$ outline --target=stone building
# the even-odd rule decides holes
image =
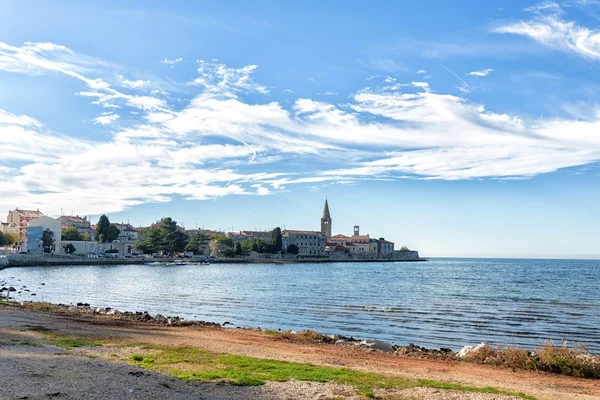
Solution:
[[[282,230],[282,246],[285,252],[291,244],[296,245],[298,249],[298,256],[325,256],[326,237],[321,232],[315,231],[289,230]]]

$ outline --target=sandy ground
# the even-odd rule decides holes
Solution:
[[[412,378],[424,378],[482,387],[487,386],[529,394],[539,399],[579,400],[600,399],[600,380],[587,380],[523,371],[514,371],[460,362],[410,358],[384,353],[331,345],[291,343],[253,330],[202,328],[177,328],[122,321],[99,317],[69,316],[33,312],[13,307],[0,307],[0,399],[47,399],[53,397],[63,399],[274,399],[346,399],[359,398],[353,389],[340,385],[299,382],[271,383],[258,387],[237,387],[223,384],[182,382],[162,374],[146,371],[122,362],[90,357],[83,354],[88,350],[65,350],[45,344],[39,333],[32,331],[31,327],[41,326],[63,334],[88,338],[198,348],[219,352],[297,362],[308,362],[319,365],[349,368]],[[379,398],[408,399],[506,400],[511,397],[503,396],[462,393],[443,390],[419,388],[412,390],[376,392]]]

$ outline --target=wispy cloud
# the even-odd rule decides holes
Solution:
[[[564,18],[564,11],[558,3],[547,1],[526,9],[533,14],[531,19],[497,26],[492,31],[496,33],[510,34],[528,37],[549,48],[575,54],[590,59],[600,59],[600,30],[586,27]]]
[[[111,124],[119,118],[119,115],[114,113],[103,113],[103,114],[95,118],[94,121],[95,124],[105,125],[109,125]]]
[[[140,89],[148,87],[150,85],[150,81],[148,80],[131,80],[125,79],[122,75],[118,77],[121,79],[121,86],[124,87],[132,89]]]
[[[472,76],[483,77],[488,76],[492,71],[493,73],[494,69],[485,69],[483,70],[477,71],[473,71],[468,74],[468,75]]]
[[[267,86],[254,80],[255,65],[232,67],[217,61],[199,61],[197,76],[190,78],[189,89],[197,92],[182,108],[171,106],[168,101],[151,96],[134,96],[123,93],[75,62],[71,65],[56,54],[51,64],[35,50],[25,50],[34,55],[17,60],[3,59],[1,70],[31,74],[60,73],[84,83],[89,90],[79,93],[80,98],[91,98],[101,107],[129,107],[138,114],[106,129],[110,139],[92,142],[57,134],[48,130],[35,118],[0,110],[0,169],[9,171],[0,177],[0,212],[17,204],[42,207],[50,213],[58,211],[67,195],[72,206],[86,213],[112,212],[147,202],[169,202],[175,195],[187,199],[203,199],[229,195],[268,195],[291,185],[375,180],[426,179],[525,178],[566,168],[600,161],[600,118],[591,112],[587,119],[538,119],[534,120],[489,109],[462,96],[438,92],[426,82],[383,82],[355,92],[341,104],[307,97],[295,99],[289,108],[268,97]],[[79,58],[73,50],[47,45],[32,45],[42,52],[57,52]],[[95,119],[99,125],[113,123],[119,116],[114,112],[106,112]],[[301,170],[289,171],[290,158],[306,166]],[[121,189],[107,193],[106,182]],[[18,53],[20,48],[10,48],[9,52]],[[106,168],[96,168],[101,161]]]
[[[173,59],[169,59],[165,58],[162,60],[160,62],[166,65],[168,65],[172,68],[173,68],[182,62],[183,62],[183,58],[179,57],[180,58]]]

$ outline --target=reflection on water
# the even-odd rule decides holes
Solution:
[[[38,296],[23,292],[17,297],[67,304],[79,302],[131,311],[146,311],[222,323],[228,321],[237,326],[258,327],[272,329],[314,329],[323,333],[334,333],[361,338],[376,338],[399,344],[412,343],[429,347],[448,347],[456,349],[463,345],[484,341],[495,344],[512,344],[530,347],[540,345],[546,338],[582,343],[595,353],[600,352],[600,261],[584,260],[435,259],[425,263],[257,264],[160,266],[152,265],[15,268],[0,271],[0,280],[6,280],[15,287],[26,286]]]

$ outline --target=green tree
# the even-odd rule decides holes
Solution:
[[[184,251],[189,240],[189,236],[178,227],[176,222],[169,217],[161,219],[160,222],[154,225],[143,235],[142,240],[137,244],[137,248],[146,254],[155,253],[161,253],[171,255],[182,252]]]
[[[73,254],[76,250],[75,246],[72,244],[70,243],[65,246],[65,252],[68,254]]]
[[[244,255],[244,252],[242,247],[240,243],[238,242],[235,247],[235,254],[236,256],[240,256]]]
[[[5,245],[10,245],[15,244],[19,242],[19,238],[18,234],[12,233],[5,233],[4,236]]]
[[[0,231],[0,246],[4,246],[6,243],[7,245],[4,233]]]
[[[296,254],[296,256],[299,252],[299,251],[298,247],[294,244],[289,244],[287,248],[287,253],[292,254]]]
[[[42,234],[42,240],[43,252],[46,253],[51,253],[54,249],[54,245],[55,241],[54,237],[54,233],[48,229],[46,229]]]
[[[62,231],[62,240],[69,241],[79,241],[83,240],[82,234],[74,227],[68,227]]]
[[[253,251],[254,242],[251,240],[246,240],[241,242],[241,245],[244,255],[248,255],[251,251]]]
[[[402,246],[400,249],[401,253],[402,252],[410,251],[408,247],[406,246]]]
[[[271,239],[272,243],[272,249],[274,253],[279,252],[282,250],[282,235],[280,227],[276,227],[272,232]]]
[[[195,254],[202,254],[201,246],[204,247],[208,243],[209,239],[208,235],[202,232],[198,232],[190,238],[189,242],[186,244],[185,249],[186,252],[192,252]]]
[[[110,243],[117,239],[120,232],[120,230],[110,223],[110,221],[107,216],[103,214],[100,218],[97,224],[96,233],[96,240],[101,243]]]

